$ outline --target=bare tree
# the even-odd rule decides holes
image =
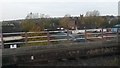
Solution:
[[[99,16],[100,14],[101,13],[97,10],[93,10],[95,11],[88,11],[86,12],[86,16]]]
[[[71,15],[69,14],[67,14],[63,17],[71,17]]]
[[[100,12],[97,10],[93,10],[95,11],[90,11],[86,12],[85,21],[85,23],[90,24],[90,25],[96,27],[94,28],[102,26],[102,24],[106,21],[100,16]]]

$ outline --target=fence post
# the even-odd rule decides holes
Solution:
[[[25,33],[25,43],[27,46],[28,39],[28,35],[26,31]]]
[[[4,44],[3,39],[3,35],[2,31],[0,35],[1,39],[1,48],[4,49]]]
[[[85,42],[87,42],[87,32],[85,27]]]
[[[47,42],[49,46],[50,44],[50,35],[48,30],[47,33],[47,38],[48,42]]]
[[[67,28],[67,41],[69,41],[69,30]]]
[[[117,34],[116,43],[119,43],[119,32],[117,27]]]
[[[101,32],[102,38],[102,44],[104,40],[103,33],[103,27]]]

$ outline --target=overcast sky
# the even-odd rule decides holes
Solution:
[[[73,16],[79,16],[80,14],[84,14],[84,16],[86,12],[89,11],[97,10],[100,11],[101,16],[102,15],[115,15],[115,17],[118,13],[118,1],[120,0],[0,0],[0,18],[1,22],[3,20],[9,20],[20,19],[24,19],[28,13],[32,12],[34,13],[38,13],[47,14],[51,16],[51,17],[56,16],[56,17],[59,16],[64,16],[66,14],[71,14]]]

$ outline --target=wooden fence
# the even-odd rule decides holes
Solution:
[[[60,35],[54,34],[54,35],[50,33],[54,33],[61,32],[65,33],[65,31],[42,31],[40,32],[22,32],[8,33],[1,33],[0,35],[1,37],[0,41],[1,41],[2,48],[4,48],[4,45],[18,44],[22,44],[35,43],[39,43],[46,42],[49,46],[51,42],[58,41],[63,41],[68,40],[69,41],[70,40],[69,35],[70,37],[70,33],[68,30],[65,35]],[[85,32],[80,34],[76,34],[78,35],[82,35],[85,37],[80,39],[85,39],[86,42],[88,42],[88,40],[95,39],[101,39],[103,41],[110,41],[111,39],[112,38],[116,40],[116,42],[118,42],[118,38],[119,34],[117,31],[117,33],[109,32],[103,32],[103,30],[100,32],[96,32],[92,33],[94,32],[88,32],[86,29]],[[36,39],[37,38],[47,38],[43,40],[32,40],[34,41],[27,40],[30,39]],[[6,42],[8,41],[23,40],[21,39],[25,40],[21,42],[20,41],[14,42]],[[30,36],[30,34],[41,34],[43,35]],[[63,37],[62,39],[56,38],[58,39],[52,39],[56,37]]]

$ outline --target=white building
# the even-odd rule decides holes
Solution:
[[[31,13],[33,12],[29,13],[26,17],[26,19],[34,19],[39,18],[39,14],[37,13]]]

